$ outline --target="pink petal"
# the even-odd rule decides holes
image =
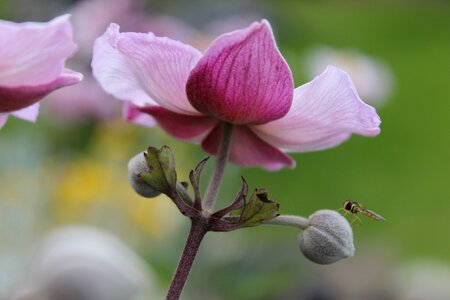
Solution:
[[[112,22],[120,24],[129,28],[131,24],[137,23],[136,19],[141,16],[140,3],[136,4],[136,0],[90,0],[88,1],[77,1],[71,10],[72,16],[72,20],[75,30],[75,37],[79,47],[79,54],[83,55],[83,57],[91,61],[93,45],[96,39],[104,32],[106,27]],[[149,20],[154,18],[149,18],[146,16]]]
[[[0,128],[2,128],[6,122],[8,118],[8,114],[6,113],[0,113]]]
[[[45,84],[29,86],[7,87],[0,86],[0,112],[10,112],[22,109],[35,103],[43,97],[54,90],[62,87],[75,84],[82,80],[82,74],[71,71],[72,70],[65,69],[62,74],[53,81]]]
[[[305,144],[300,151],[303,152],[315,151],[334,147],[346,141],[351,137],[352,133],[343,133],[341,134],[331,135],[319,140],[317,140],[313,143]]]
[[[121,100],[130,101],[138,105],[151,104],[155,104],[154,100],[148,95],[146,91],[128,60],[129,59],[116,49],[121,34],[119,32],[119,26],[115,24],[111,24],[105,33],[97,39],[94,45],[92,65],[93,74],[104,90]]]
[[[138,77],[145,86],[147,93],[161,106],[169,110],[179,113],[199,115],[199,114],[191,105],[187,99],[185,88],[187,80],[191,70],[200,58],[201,54],[197,49],[177,41],[172,40],[168,38],[158,37],[151,33],[144,34],[134,33],[127,33],[122,34],[117,44],[119,51],[125,55],[128,59]]]
[[[150,115],[141,111],[139,106],[136,105],[130,102],[125,102],[123,105],[123,113],[124,119],[130,122],[146,127],[152,127],[156,125],[155,119]]]
[[[252,127],[256,134],[268,143],[283,149],[298,151],[308,151],[319,150],[336,146],[349,138],[352,133],[368,136],[376,136],[380,131],[379,126],[381,122],[374,108],[366,104],[360,99],[348,74],[334,66],[328,66],[325,71],[310,82],[295,89],[293,106],[285,117],[267,124]]]
[[[290,157],[278,149],[265,142],[256,135],[246,126],[235,126],[233,130],[230,158],[232,162],[242,167],[252,167],[259,166],[272,171],[286,167],[295,168],[295,161]],[[202,143],[203,149],[209,153],[213,154],[217,154],[222,134],[222,125],[218,124]]]
[[[32,22],[22,23],[15,23],[7,21],[0,21],[0,45],[4,45],[0,49],[0,86],[7,87],[44,85],[57,79],[63,71],[65,60],[73,54],[76,50],[76,45],[73,41],[72,32],[72,27],[69,20],[69,15],[64,15],[53,20],[47,23],[36,23]]]
[[[39,103],[36,103],[32,105],[17,111],[11,112],[11,116],[12,115],[16,117],[33,123],[36,121],[39,114]]]
[[[148,106],[140,108],[140,111],[148,114],[155,118],[159,125],[169,134],[177,138],[193,142],[198,142],[208,135],[211,130],[215,127],[218,121],[212,118],[204,116],[196,116],[179,114],[158,106]]]
[[[199,114],[191,105],[187,99],[185,87],[190,71],[201,56],[199,51],[185,44],[165,38],[157,37],[151,33],[119,33],[117,25],[111,25],[106,35],[109,49],[113,56],[122,58],[113,64],[106,54],[94,49],[94,58],[93,62],[94,74],[105,89],[119,98],[131,101],[139,105],[152,103],[137,102],[129,97],[129,93],[119,94],[117,90],[121,91],[117,85],[119,81],[127,80],[120,85],[133,83],[135,89],[137,88],[159,105],[177,113],[195,115]],[[119,63],[123,74],[117,72]]]
[[[259,23],[254,23],[246,29],[235,31],[221,36],[213,42],[202,58],[191,72],[186,88],[189,100],[196,109],[203,113],[234,124],[262,124],[283,117],[288,111],[292,103],[293,93],[293,83],[292,74],[287,64],[277,48],[270,25],[266,20]]]
[[[386,64],[376,58],[368,56],[361,52],[347,49],[336,49],[322,46],[313,48],[307,56],[307,74],[312,78],[323,71],[327,65],[333,65],[346,71],[352,78],[360,96],[365,100],[365,102],[376,107],[381,105],[387,100],[390,93],[391,93],[394,82],[392,73]]]

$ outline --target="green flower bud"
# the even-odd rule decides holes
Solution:
[[[300,234],[299,239],[300,251],[310,260],[319,264],[330,264],[338,261],[344,258],[350,257],[354,255],[354,250],[352,229],[347,220],[336,211],[328,210],[319,210],[310,216],[307,228]]]
[[[149,172],[149,168],[143,152],[141,152],[129,160],[128,167],[128,178],[131,185],[135,192],[144,197],[153,198],[159,196],[161,193],[142,179],[139,175],[144,172]]]

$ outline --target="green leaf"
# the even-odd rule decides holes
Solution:
[[[177,180],[177,175],[175,165],[175,159],[170,148],[167,146],[163,146],[159,152],[158,151],[158,156],[160,164],[170,188],[175,189]]]
[[[149,147],[146,153],[144,153],[145,157],[148,167],[149,172],[143,172],[139,174],[140,178],[153,187],[157,190],[163,193],[168,193],[176,188],[177,176],[175,166],[175,160],[171,151],[168,146],[163,146],[160,151],[154,147]]]
[[[267,193],[265,189],[256,189],[252,195],[248,203],[245,204],[240,214],[240,222],[242,222],[242,227],[247,227],[256,226],[261,224],[261,222],[266,221],[278,216],[277,212],[279,208],[279,204],[269,199]],[[235,211],[232,215],[236,215]]]

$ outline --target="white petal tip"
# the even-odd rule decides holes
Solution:
[[[107,31],[110,31],[119,32],[120,28],[120,26],[118,24],[114,23],[110,23],[110,24],[107,29]]]
[[[80,82],[84,79],[84,75],[83,74],[69,69],[65,69],[62,74],[61,77],[63,77],[66,84],[64,85],[70,85],[75,84]]]
[[[59,23],[63,23],[69,21],[70,17],[71,19],[71,14],[66,14],[56,17],[49,22],[55,24]]]
[[[380,128],[374,128],[367,130],[365,133],[366,136],[372,137],[376,136],[381,132]]]

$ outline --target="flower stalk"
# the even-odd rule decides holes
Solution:
[[[203,239],[208,230],[207,219],[203,218],[199,218],[198,220],[192,220],[191,228],[181,257],[175,273],[172,280],[169,290],[166,297],[166,300],[177,300],[180,296],[185,284],[191,270],[197,254],[198,250]]]
[[[205,210],[211,212],[214,208],[215,203],[220,189],[220,186],[226,166],[229,156],[231,147],[231,142],[233,129],[233,125],[229,123],[224,123],[223,126],[222,137],[214,169],[213,174],[209,183],[208,186],[204,201],[204,206]]]
[[[224,123],[222,136],[214,170],[205,196],[204,207],[196,217],[191,217],[191,228],[186,243],[165,300],[175,300],[179,299],[196,257],[198,250],[203,239],[206,234],[210,229],[210,216],[219,192],[222,179],[226,166],[229,157],[233,125],[228,123]],[[178,193],[183,192],[183,194],[187,194],[185,189],[180,185],[177,186]],[[195,187],[196,193],[199,194],[197,181]],[[204,163],[201,163],[200,172],[203,167]]]
[[[280,215],[274,218],[263,222],[263,224],[276,225],[286,226],[298,228],[305,230],[309,225],[309,221],[307,218],[299,216],[289,215]]]

